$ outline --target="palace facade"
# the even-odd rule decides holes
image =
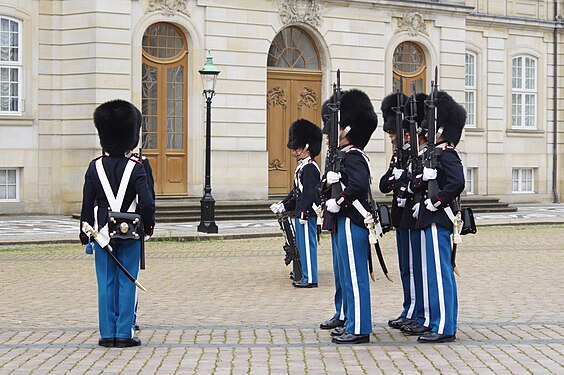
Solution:
[[[384,173],[393,149],[381,127],[380,101],[400,87],[405,93],[428,92],[437,66],[439,86],[467,108],[467,124],[459,148],[467,174],[466,194],[498,197],[509,203],[561,201],[564,189],[564,44],[562,40],[564,1],[522,0],[453,0],[447,1],[333,0],[5,0],[0,3],[0,214],[69,214],[79,211],[85,169],[89,161],[101,153],[91,114],[100,103],[117,98],[129,100],[143,110],[142,153],[151,159],[158,196],[202,197],[204,182],[206,104],[200,73],[209,49],[220,72],[212,105],[211,144],[211,191],[216,200],[245,200],[266,199],[289,191],[295,164],[286,147],[288,126],[296,118],[307,118],[320,125],[321,103],[331,95],[337,69],[341,72],[341,88],[360,88],[369,94],[378,113],[380,124],[367,148],[375,178]]]

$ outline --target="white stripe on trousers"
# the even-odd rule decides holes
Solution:
[[[445,302],[443,285],[440,254],[439,248],[437,228],[435,222],[431,226],[432,237],[433,243],[433,249],[434,257],[436,272],[437,286],[437,290],[439,301],[440,318],[438,330],[438,334],[443,334],[445,322]]]
[[[345,229],[347,244],[347,250],[349,262],[349,266],[353,291],[355,319],[354,334],[360,334],[360,304],[359,289],[354,253],[354,249],[352,240],[352,236],[350,219],[346,217],[345,222]]]
[[[408,229],[408,234],[409,256],[409,269],[410,297],[411,301],[410,302],[410,306],[406,315],[407,318],[410,319],[413,317],[414,309],[415,309],[416,297],[414,277],[413,254],[413,250],[411,240],[411,231],[412,230]]]
[[[429,327],[430,323],[429,293],[428,286],[428,274],[426,256],[426,239],[424,230],[420,230],[421,245],[422,269],[423,293],[424,310],[424,314],[425,320],[423,324],[424,326]]]
[[[307,267],[308,279],[308,283],[313,283],[312,275],[311,254],[310,250],[309,227],[309,221],[305,221],[307,222],[304,224],[304,234],[305,240],[306,258]]]

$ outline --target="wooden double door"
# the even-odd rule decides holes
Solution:
[[[293,176],[296,165],[296,159],[292,157],[287,145],[289,128],[293,121],[302,118],[321,126],[321,107],[323,103],[321,91],[322,74],[317,72],[300,72],[269,69],[268,73],[267,94],[267,136],[268,158],[268,191],[269,195],[281,195],[289,192],[293,184]]]

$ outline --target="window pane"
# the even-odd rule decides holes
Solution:
[[[0,199],[7,199],[7,189],[5,185],[0,185]]]
[[[5,170],[0,170],[0,185],[5,185],[7,182],[7,171]]]
[[[522,88],[522,59],[521,57],[517,57],[512,60],[513,63],[512,68],[512,88]]]
[[[475,92],[473,91],[466,91],[465,94],[465,107],[467,114],[466,125],[469,127],[475,127]]]
[[[475,59],[474,55],[466,53],[465,74],[465,86],[468,87],[475,87]]]
[[[7,186],[7,190],[6,195],[7,195],[7,199],[16,199],[16,186],[14,185],[9,185],[11,186]]]

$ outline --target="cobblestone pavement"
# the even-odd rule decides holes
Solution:
[[[147,243],[147,269],[141,271],[140,280],[149,291],[140,295],[139,316],[141,347],[120,349],[98,347],[96,287],[93,259],[79,245],[0,245],[0,374],[98,374],[378,374],[437,374],[564,374],[564,297],[562,265],[564,258],[564,224],[530,226],[494,226],[479,228],[478,234],[465,237],[458,252],[460,312],[457,342],[433,345],[421,344],[386,325],[387,320],[399,315],[401,294],[393,237],[388,235],[381,241],[385,256],[395,282],[390,284],[377,269],[377,281],[371,285],[373,332],[370,344],[357,346],[332,345],[328,331],[319,330],[319,323],[332,316],[332,278],[329,236],[322,237],[319,257],[320,279],[318,289],[294,289],[288,276],[289,268],[283,265],[282,237],[229,240]]]

